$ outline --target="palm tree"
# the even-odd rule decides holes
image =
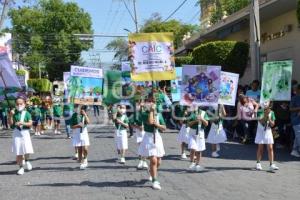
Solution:
[[[114,60],[119,61],[117,62],[126,61],[128,58],[128,43],[125,39],[121,38],[116,38],[108,43],[105,48],[109,50],[115,51]]]
[[[68,86],[69,94],[70,98],[71,96],[71,102],[74,103],[75,96],[78,94],[78,91],[81,85],[81,81],[79,77],[73,77],[73,76],[69,78]]]

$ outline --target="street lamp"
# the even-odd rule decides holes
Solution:
[[[131,33],[133,32],[126,28],[123,28],[123,30],[128,32]]]

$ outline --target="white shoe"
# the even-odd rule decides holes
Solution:
[[[78,153],[75,153],[73,157],[73,160],[78,160]]]
[[[58,131],[56,130],[55,129],[54,134],[58,134]]]
[[[81,163],[79,168],[81,169],[79,170],[85,170],[87,166],[85,163]]]
[[[193,162],[194,163],[191,163],[188,169],[190,171],[194,171],[196,166],[197,165]]]
[[[198,172],[202,171],[202,167],[200,165],[196,165],[194,168],[195,173],[196,172]]]
[[[17,175],[23,175],[24,173],[24,168],[22,167],[17,171]]]
[[[33,167],[32,166],[30,162],[28,160],[25,164],[25,168],[29,171],[31,171]]]
[[[44,134],[44,130],[43,132],[42,130],[40,134]]]
[[[216,152],[217,152],[221,150],[220,144],[216,144]]]
[[[161,187],[159,182],[158,181],[154,181],[152,184],[152,188],[156,190],[161,190]]]
[[[120,160],[121,165],[122,164],[125,164],[125,158],[123,156]]]
[[[150,176],[148,180],[151,182],[153,181],[152,176]]]
[[[221,156],[217,153],[217,151],[213,152],[212,152],[211,156],[214,158],[217,158]]]
[[[38,132],[35,132],[34,135],[37,136],[38,136]]]
[[[262,171],[261,170],[263,169],[261,165],[261,163],[256,163],[256,170]]]
[[[143,161],[142,168],[144,169],[148,169],[148,165],[146,161]]]
[[[297,150],[293,150],[290,155],[296,157],[298,157],[299,159],[300,155],[299,152]]]
[[[137,166],[137,169],[141,170],[142,168],[143,170],[143,160],[140,160]]]
[[[187,159],[187,157],[185,153],[184,152],[181,156],[181,159]]]
[[[56,131],[58,132],[56,133],[60,135],[62,133],[60,131]]]
[[[279,166],[278,168],[275,164],[271,164],[273,165],[270,165],[269,169],[271,170],[269,171],[279,170]]]
[[[38,133],[35,135],[40,136],[41,135],[40,132],[36,132]]]
[[[88,162],[86,157],[83,162],[86,167],[88,167]]]

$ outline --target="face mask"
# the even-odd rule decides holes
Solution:
[[[36,105],[33,107],[37,108],[39,106]]]
[[[19,106],[17,108],[18,111],[23,111],[25,108],[25,106],[23,105]]]
[[[120,109],[120,113],[123,114],[125,114],[126,113],[126,109]]]

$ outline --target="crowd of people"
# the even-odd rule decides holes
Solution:
[[[138,146],[137,152],[139,161],[137,167],[139,169],[149,169],[153,189],[161,189],[157,172],[161,164],[161,160],[165,153],[163,142],[161,135],[167,128],[178,129],[178,148],[182,159],[188,159],[187,152],[188,150],[190,162],[188,171],[198,172],[202,170],[200,163],[202,154],[206,149],[206,143],[210,143],[212,152],[211,156],[215,158],[221,156],[221,144],[228,140],[237,140],[242,143],[249,144],[254,143],[258,145],[256,155],[257,159],[256,166],[257,171],[263,169],[261,162],[264,146],[267,146],[269,161],[269,170],[272,171],[280,169],[274,164],[274,154],[273,143],[279,148],[285,147],[291,150],[291,155],[300,158],[300,85],[293,80],[292,98],[290,102],[265,102],[259,105],[260,94],[259,81],[255,80],[250,87],[238,87],[236,107],[218,105],[213,107],[185,106],[174,103],[172,107],[164,104],[166,92],[165,86],[154,90],[143,99],[135,100],[131,110],[123,103],[109,106],[110,117],[115,126],[115,144],[120,164],[126,164],[126,152],[128,148],[128,138],[134,135]],[[60,121],[65,120],[65,131],[68,138],[72,139],[72,144],[75,150],[75,157],[80,164],[79,168],[83,170],[88,167],[88,148],[90,144],[88,132],[88,126],[90,119],[87,113],[88,107],[84,105],[73,105],[68,99],[64,99],[63,103],[52,101],[50,97],[46,97],[41,104],[20,98],[16,99],[16,109],[1,107],[1,119],[3,128],[8,129],[9,127],[13,129],[13,150],[17,157],[16,160],[19,167],[17,174],[22,175],[27,170],[33,170],[28,156],[34,152],[30,134],[30,128],[36,136],[44,134],[44,129],[52,129],[54,134],[61,134]],[[149,167],[147,163],[148,158],[151,162]]]

